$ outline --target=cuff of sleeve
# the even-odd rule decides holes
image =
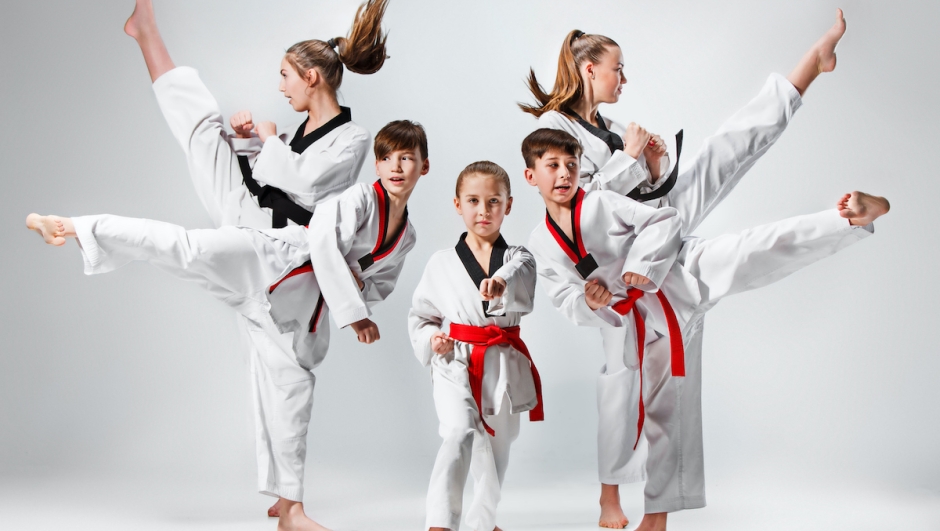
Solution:
[[[611,190],[623,194],[628,193],[641,183],[649,179],[649,175],[638,161],[621,150],[617,150],[595,176],[605,189]]]
[[[800,95],[798,90],[782,75],[777,73],[772,73],[767,80],[767,86],[776,86],[778,91],[786,95],[786,99],[788,100],[791,114],[796,112],[802,105],[802,98]]]
[[[333,316],[338,328],[343,328],[353,323],[369,317],[371,313],[368,306],[364,305],[340,311],[334,311]]]

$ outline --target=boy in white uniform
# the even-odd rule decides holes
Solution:
[[[528,246],[537,258],[539,275],[554,305],[576,325],[626,329],[626,342],[621,348],[608,350],[607,365],[613,369],[635,372],[639,390],[629,411],[622,411],[624,401],[613,401],[621,432],[612,442],[636,448],[643,433],[648,441],[646,516],[638,529],[665,529],[666,514],[682,503],[683,489],[704,493],[704,485],[684,484],[685,476],[698,477],[703,454],[677,436],[701,423],[700,408],[683,408],[681,400],[697,401],[701,388],[700,349],[689,348],[682,338],[695,337],[705,312],[726,296],[772,283],[871,234],[872,221],[889,210],[887,200],[858,192],[844,195],[834,210],[789,219],[713,239],[679,238],[681,222],[674,208],[652,209],[614,192],[600,191],[585,192],[578,187],[580,143],[562,130],[540,129],[529,135],[523,143],[527,182],[538,187],[547,208],[546,219],[533,232]],[[637,477],[643,476],[642,460],[632,461]]]
[[[384,299],[393,291],[405,257],[415,244],[415,232],[407,218],[407,202],[420,176],[428,173],[427,142],[423,127],[405,120],[389,123],[376,136],[375,146],[377,182],[354,186],[335,199],[319,205],[308,227],[300,225],[265,230],[231,226],[191,231],[161,222],[105,215],[73,218],[29,214],[26,226],[40,233],[48,244],[63,245],[68,237],[75,237],[81,249],[87,275],[107,272],[135,260],[146,261],[180,278],[196,282],[247,319],[259,336],[252,339],[282,342],[287,348],[258,349],[260,354],[278,357],[261,361],[272,371],[284,371],[258,380],[262,399],[271,401],[258,428],[268,431],[273,463],[269,463],[280,490],[280,529],[324,529],[303,514],[303,480],[307,429],[310,419],[315,378],[312,372],[326,356],[329,329],[324,320],[329,307],[339,328],[350,326],[361,342],[370,343],[380,338],[377,326],[369,319],[371,306]],[[274,377],[300,373],[306,377],[284,383]]]
[[[457,530],[460,524],[463,492],[469,470],[474,476],[474,499],[467,513],[467,524],[477,531],[490,531],[496,528],[496,509],[508,462],[510,445],[519,434],[519,414],[527,410],[531,421],[543,420],[541,385],[537,370],[519,334],[520,318],[532,311],[536,275],[535,260],[524,247],[508,245],[499,233],[503,219],[512,207],[509,175],[495,163],[483,161],[468,165],[458,176],[454,204],[469,230],[460,237],[456,247],[434,253],[414,293],[409,319],[409,331],[416,356],[423,365],[430,365],[435,406],[440,422],[439,432],[443,440],[434,465],[428,490],[426,528],[432,531]]]

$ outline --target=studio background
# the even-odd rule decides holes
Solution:
[[[767,288],[727,299],[708,314],[704,354],[704,418],[708,508],[672,515],[670,529],[936,529],[940,526],[940,358],[935,343],[937,310],[937,171],[938,3],[925,1],[649,2],[626,1],[450,2],[392,0],[385,21],[390,59],[375,76],[346,74],[339,99],[373,135],[386,122],[407,117],[428,130],[431,170],[415,191],[409,211],[419,239],[392,296],[374,311],[383,339],[372,346],[359,345],[349,330],[333,331],[330,353],[318,371],[307,463],[307,506],[316,519],[338,529],[419,529],[423,521],[423,498],[439,440],[428,372],[412,354],[405,324],[413,290],[431,253],[454,244],[463,227],[450,202],[457,173],[470,162],[487,158],[507,168],[513,180],[515,203],[502,231],[509,242],[524,243],[545,212],[537,193],[522,178],[521,140],[537,123],[514,104],[531,100],[523,81],[531,65],[545,86],[552,85],[561,41],[571,28],[610,36],[624,48],[626,84],[620,104],[600,108],[603,115],[666,135],[684,128],[688,158],[725,119],[757,93],[769,72],[787,74],[808,47],[832,24],[836,6],[845,9],[849,29],[838,49],[838,68],[813,84],[787,132],[696,233],[711,236],[833,206],[840,194],[857,189],[889,197],[893,211],[876,224],[876,236]],[[28,212],[74,215],[104,213],[159,219],[194,229],[211,225],[193,190],[183,156],[157,107],[139,48],[122,30],[132,1],[4,2],[0,28],[0,158],[4,175],[0,214],[3,262],[0,340],[0,529],[274,529],[263,513],[273,500],[256,494],[247,359],[231,310],[194,286],[138,263],[103,276],[84,277],[76,244],[53,249],[23,227]],[[515,529],[594,529],[597,514],[595,378],[603,361],[598,333],[565,322],[539,289],[535,311],[523,320],[523,334],[544,378],[546,422],[523,424],[505,484],[500,526]],[[296,41],[345,35],[358,2],[156,1],[157,20],[175,64],[196,67],[227,117],[242,108],[289,131],[301,121],[277,90],[283,51]],[[624,507],[635,524],[642,514],[641,486],[624,489]],[[370,156],[359,180],[375,179]]]

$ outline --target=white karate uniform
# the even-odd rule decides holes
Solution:
[[[524,247],[506,245],[501,236],[494,246],[489,267],[490,275],[486,275],[465,243],[463,236],[456,247],[439,251],[431,257],[413,296],[413,304],[409,316],[409,332],[416,356],[423,365],[430,365],[435,406],[440,422],[439,433],[443,440],[431,476],[427,499],[427,514],[425,528],[440,527],[456,530],[460,527],[463,492],[469,470],[474,476],[474,499],[467,513],[467,524],[477,530],[492,530],[496,524],[496,510],[508,462],[510,445],[519,434],[519,413],[534,409],[538,401],[530,363],[526,356],[508,344],[492,345],[486,350],[481,390],[482,420],[471,390],[468,365],[474,345],[455,340],[454,350],[442,357],[431,350],[430,337],[440,331],[447,332],[451,323],[480,327],[493,326],[504,328],[518,326],[522,316],[532,312],[536,277],[535,260]],[[484,302],[479,291],[479,281],[496,276],[506,280],[506,290],[501,298]],[[484,429],[483,419],[496,433],[490,436]]]
[[[236,225],[262,229],[272,228],[272,208],[260,206],[258,197],[251,194],[245,183],[238,157],[246,156],[253,178],[260,184],[279,188],[293,202],[311,212],[318,203],[337,196],[355,183],[371,144],[368,131],[352,122],[348,110],[304,137],[305,120],[293,135],[285,134],[270,137],[262,144],[256,134],[247,140],[227,133],[218,104],[192,68],[178,67],[161,76],[152,84],[158,104],[174,136],[183,148],[196,192],[216,226]],[[282,336],[272,327],[260,327],[259,322],[238,315],[239,327],[248,342],[255,424],[259,492],[300,501],[303,489],[283,486],[284,469],[279,471],[275,464],[286,459],[283,455],[299,455],[294,451],[282,451],[282,456],[275,455],[279,446],[272,438],[286,439],[306,429],[312,390],[315,379],[308,366],[300,365],[294,357],[290,336]],[[303,339],[323,343],[312,350],[325,352],[329,330],[326,326],[319,333]],[[279,410],[288,412],[284,417],[299,419],[296,426],[280,427]],[[289,219],[286,225],[296,225]]]
[[[613,192],[596,191],[583,194],[579,218],[571,224],[598,266],[582,279],[561,237],[556,238],[548,222],[539,224],[530,237],[529,247],[536,258],[540,278],[554,305],[574,324],[615,330],[604,339],[620,338],[619,348],[608,340],[604,384],[599,388],[600,424],[610,428],[599,432],[599,467],[614,475],[600,478],[603,483],[615,484],[646,479],[646,513],[667,512],[704,506],[704,475],[701,445],[701,329],[704,313],[726,296],[770,284],[871,234],[872,227],[852,227],[835,209],[792,218],[712,239],[688,237],[678,242],[681,221],[673,208],[652,209]],[[671,376],[669,333],[665,314],[657,298],[648,294],[635,303],[645,322],[647,350],[641,376],[636,342],[637,335],[633,314],[619,315],[608,306],[592,312],[584,300],[584,284],[596,278],[614,295],[612,305],[625,298],[627,288],[621,278],[626,271],[649,277],[652,283],[638,288],[652,293],[657,287],[665,294],[679,321],[685,350],[685,377]],[[637,433],[641,377],[646,414],[643,430],[648,447]]]
[[[648,202],[651,207],[670,206],[676,208],[681,221],[680,235],[689,236],[704,219],[733,189],[744,175],[777,140],[802,104],[799,92],[782,76],[772,73],[756,97],[722,124],[715,134],[707,138],[697,154],[680,162],[676,185],[662,198]],[[665,135],[669,159],[664,158],[662,176],[654,185],[650,184],[650,175],[644,156],[634,159],[622,151],[614,149],[604,140],[605,130],[622,137],[627,128],[617,122],[601,117],[598,128],[571,120],[557,112],[548,112],[539,119],[539,126],[563,130],[576,137],[582,145],[580,184],[586,190],[604,189],[626,194],[638,186],[643,193],[658,189],[665,181],[677,159],[674,140]],[[605,485],[643,481],[644,444],[634,453],[631,444],[622,443],[626,436],[620,410],[636,410],[638,393],[629,386],[634,377],[622,372],[623,363],[615,362],[604,365],[598,380],[598,423],[599,479]],[[687,470],[701,471],[701,476],[688,480],[682,508],[704,507],[704,472],[700,465]],[[601,330],[605,358],[617,360],[623,344],[623,328],[605,329]],[[688,455],[703,455],[701,425],[683,435],[688,442]],[[698,325],[689,333],[687,349],[695,351],[694,359],[701,358],[703,323],[700,319]],[[684,408],[697,408],[700,417],[700,392],[688,393]]]
[[[190,230],[162,222],[105,215],[73,218],[87,274],[105,273],[132,261],[147,261],[177,277],[196,282],[245,318],[258,357],[252,358],[259,422],[256,427],[266,446],[259,453],[264,493],[302,502],[307,427],[309,423],[315,379],[312,371],[323,361],[328,345],[327,307],[338,308],[333,317],[340,328],[370,315],[369,307],[389,296],[402,269],[404,258],[414,245],[416,232],[407,221],[389,245],[381,245],[388,230],[381,187],[360,184],[318,207],[308,229],[297,225],[279,229],[259,229],[226,226],[216,229]],[[363,270],[360,260],[366,255],[375,255],[374,263]],[[360,291],[351,271],[357,272],[365,287]]]

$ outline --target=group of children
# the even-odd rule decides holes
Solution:
[[[463,491],[469,472],[474,478],[474,500],[466,512],[466,523],[477,531],[496,530],[496,510],[513,440],[518,436],[523,411],[534,421],[544,419],[541,378],[519,331],[522,317],[532,311],[537,278],[554,305],[574,324],[601,329],[606,362],[598,383],[601,527],[626,528],[618,484],[646,479],[644,529],[665,529],[668,512],[705,506],[700,394],[703,314],[725,296],[766,285],[873,233],[872,221],[889,210],[886,200],[858,192],[844,195],[833,210],[789,219],[709,240],[689,236],[783,131],[811,81],[835,66],[834,48],[845,28],[840,11],[835,26],[814,45],[789,77],[772,76],[759,95],[735,115],[680,169],[682,135],[670,143],[634,124],[625,127],[600,117],[598,104],[616,102],[624,82],[621,49],[610,38],[574,31],[565,38],[554,90],[545,93],[532,73],[529,84],[538,103],[522,109],[539,117],[539,128],[522,141],[526,183],[536,187],[547,209],[524,247],[505,242],[499,228],[512,207],[511,178],[501,166],[487,161],[471,163],[457,176],[454,203],[467,228],[454,245],[432,255],[414,292],[407,326],[418,361],[430,367],[441,442],[428,488],[426,529],[456,531],[461,523]],[[328,312],[340,329],[350,327],[362,343],[381,338],[370,308],[390,295],[417,236],[408,218],[407,202],[419,180],[429,172],[427,137],[419,123],[394,120],[377,132],[373,144],[377,181],[355,185],[369,146],[369,135],[336,100],[344,68],[363,74],[378,71],[387,56],[381,22],[388,0],[367,0],[358,11],[348,37],[301,42],[289,48],[281,64],[281,90],[307,118],[293,135],[278,135],[276,126],[240,111],[229,120],[235,135],[227,133],[217,103],[192,69],[174,65],[160,37],[149,0],[140,0],[125,29],[141,46],[161,110],[185,153],[197,193],[218,229],[188,231],[172,224],[106,215],[67,218],[29,214],[26,224],[54,246],[76,239],[88,274],[108,272],[132,261],[147,261],[180,278],[195,281],[237,312],[250,348],[260,492],[279,498],[269,510],[281,530],[326,529],[303,513],[303,474],[316,368],[323,360],[329,343]]]

